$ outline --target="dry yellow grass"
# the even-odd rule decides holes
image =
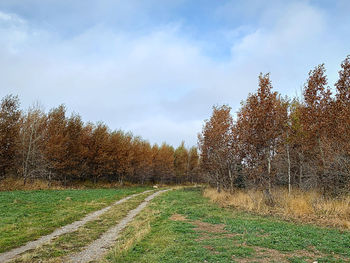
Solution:
[[[262,191],[252,190],[237,190],[232,193],[223,191],[219,194],[214,188],[208,188],[204,190],[204,196],[208,198],[222,206],[234,207],[238,209],[263,214],[271,214],[280,216],[284,218],[292,219],[304,222],[312,222],[320,225],[333,226],[348,229],[350,229],[350,196],[345,196],[336,199],[326,198],[314,191],[302,192],[304,191],[294,190],[290,195],[285,189],[277,189],[272,192],[275,202],[275,206],[273,207],[266,205]]]
[[[50,184],[47,180],[37,179],[32,180],[28,180],[26,184],[23,183],[23,179],[11,177],[0,180],[0,191],[26,190],[39,190],[52,189],[56,190],[69,189],[80,189],[103,188],[112,188],[124,186],[133,186],[133,184],[125,183],[121,185],[117,182],[112,182],[100,181],[95,184],[90,181],[82,181],[71,182],[65,187],[62,182],[54,181]]]
[[[118,182],[110,182],[101,180],[95,184],[89,180],[81,181],[69,182],[65,188],[62,182],[56,181],[52,181],[51,186],[47,180],[40,179],[28,180],[24,186],[23,179],[12,177],[2,179],[0,181],[0,191],[28,190],[43,190],[50,189],[54,190],[73,189],[79,189],[106,188],[127,187],[134,186],[138,185],[127,182],[123,183],[122,185]],[[202,185],[186,184],[188,185],[179,185],[175,186],[171,185],[172,188],[177,189],[181,189],[187,187],[198,187]],[[164,184],[157,184],[157,187],[160,188],[168,187],[170,185]]]
[[[37,179],[28,181],[24,186],[23,179],[19,179],[10,177],[11,178],[7,178],[0,180],[0,191],[4,191],[23,190],[36,190],[51,189],[55,189],[59,190],[64,188],[61,183],[55,182],[53,182],[50,187],[48,183],[48,182],[44,180]]]

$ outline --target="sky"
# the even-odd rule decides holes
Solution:
[[[251,0],[123,0],[0,0],[0,98],[10,94],[18,95],[21,102],[21,108],[26,109],[37,101],[47,110],[65,103],[69,113],[79,113],[84,121],[103,122],[113,129],[121,129],[143,137],[153,143],[168,142],[176,147],[183,139],[188,147],[197,144],[197,135],[201,130],[205,119],[210,118],[213,105],[229,104],[234,115],[240,107],[240,102],[257,89],[259,73],[270,72],[273,87],[283,95],[294,96],[299,95],[310,70],[320,63],[325,63],[330,87],[337,80],[340,64],[350,52],[350,0],[321,1]]]

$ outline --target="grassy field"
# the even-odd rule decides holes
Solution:
[[[233,210],[228,208],[222,208],[203,197],[200,189],[186,189],[168,192],[159,197],[138,216],[125,230],[113,251],[105,258],[103,262],[143,262],[147,263],[158,262],[293,262],[350,262],[350,232],[310,225],[295,224],[270,217],[258,216]]]
[[[223,208],[203,196],[202,188],[186,188],[171,191],[163,194],[152,201],[126,228],[122,233],[115,246],[102,261],[106,263],[117,262],[237,262],[288,262],[292,263],[319,262],[350,262],[350,231],[321,227],[308,224],[297,224],[266,216],[260,216],[230,208]],[[146,188],[127,188],[116,190],[110,189],[90,190],[34,191],[0,192],[0,249],[4,251],[51,232],[58,227],[75,221],[87,213],[105,206],[127,195],[146,190]],[[98,218],[88,223],[74,232],[65,234],[37,249],[27,252],[13,262],[64,262],[65,256],[80,250],[126,216],[128,212],[138,206],[150,193],[145,193],[113,208]]]
[[[98,238],[103,233],[116,224],[124,217],[126,216],[129,211],[137,207],[145,198],[154,192],[148,192],[132,198],[126,202],[120,205],[112,207],[109,211],[102,215],[97,219],[87,223],[76,231],[62,235],[49,243],[41,247],[23,254],[22,256],[12,262],[30,263],[41,262],[64,262],[66,261],[64,257],[69,254],[81,251],[82,248]]]
[[[144,187],[132,187],[120,189],[103,189],[81,190],[50,190],[0,192],[0,253],[15,247],[22,245],[28,241],[33,240],[43,235],[50,233],[55,229],[59,227],[70,223],[79,219],[88,213],[102,208],[123,197],[131,194],[148,190]]]

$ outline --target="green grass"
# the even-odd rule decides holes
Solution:
[[[106,257],[105,262],[175,262],[294,262],[350,262],[350,232],[308,225],[296,224],[269,217],[264,217],[236,211],[232,209],[223,209],[212,203],[207,199],[202,197],[200,189],[186,189],[167,192],[155,200],[148,206],[123,233],[113,252]],[[170,218],[175,214],[183,215],[186,219],[175,221]],[[134,226],[146,226],[149,225],[148,231],[140,232],[144,228]],[[204,228],[197,228],[202,224]]]
[[[51,242],[36,249],[23,254],[18,259],[11,261],[14,262],[30,263],[39,262],[44,262],[48,261],[53,262],[64,262],[66,261],[64,257],[68,254],[74,253],[82,250],[82,248],[97,239],[107,230],[118,223],[121,219],[125,217],[129,211],[137,207],[145,198],[154,192],[149,192],[132,198],[126,202],[113,207],[97,219],[89,222],[74,232],[67,233],[56,238]]]
[[[92,211],[100,209],[127,195],[147,190],[147,187],[132,187],[120,189],[102,189],[80,190],[50,190],[0,192],[0,253],[24,244],[28,241],[33,240],[43,235],[50,233],[57,228],[75,221]]]

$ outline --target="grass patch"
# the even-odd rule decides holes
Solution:
[[[108,262],[222,262],[350,262],[350,232],[310,225],[295,224],[270,217],[254,215],[229,208],[222,208],[203,197],[200,189],[168,191],[155,200],[125,229],[114,250],[103,261]]]
[[[65,262],[64,256],[68,254],[77,252],[90,243],[98,238],[111,227],[117,224],[120,220],[126,216],[129,211],[135,208],[148,196],[152,194],[152,191],[135,197],[122,204],[116,206],[112,208],[97,219],[87,223],[76,231],[62,235],[56,238],[48,244],[46,244],[41,247],[29,252],[25,253],[19,258],[13,261],[14,262]]]
[[[73,222],[81,218],[85,215],[91,212],[102,208],[128,195],[147,190],[147,187],[129,187],[131,188],[113,189],[68,190],[49,190],[27,191],[0,192],[0,253],[22,245],[43,235],[51,233],[54,229]]]

